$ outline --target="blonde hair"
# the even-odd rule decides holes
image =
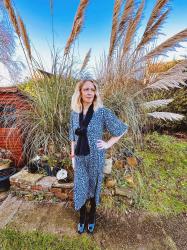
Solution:
[[[95,81],[88,79],[87,80],[83,80],[78,82],[76,85],[75,90],[72,96],[71,103],[71,110],[76,111],[74,112],[80,113],[82,110],[81,94],[81,90],[83,86],[86,82],[92,82],[95,87],[96,92],[95,93],[94,99],[93,102],[94,106],[93,108],[95,112],[98,108],[103,107],[103,102],[100,95],[98,85]]]

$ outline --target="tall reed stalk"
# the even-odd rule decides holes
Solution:
[[[167,18],[170,11],[169,0],[157,0],[151,12],[144,30],[140,35],[139,30],[145,9],[145,2],[143,0],[138,4],[132,0],[127,0],[122,5],[120,0],[116,0],[114,6],[113,18],[109,50],[108,55],[104,54],[96,65],[96,77],[102,88],[103,95],[106,105],[110,106],[119,115],[129,124],[135,142],[141,143],[142,132],[145,131],[150,119],[158,119],[176,121],[184,118],[183,115],[170,112],[156,112],[156,108],[169,104],[173,99],[152,100],[152,93],[164,89],[169,90],[175,88],[179,88],[187,85],[185,81],[187,78],[187,60],[178,61],[173,67],[164,72],[151,72],[150,68],[156,67],[162,59],[161,55],[166,56],[168,51],[172,51],[181,46],[181,42],[187,41],[187,29],[185,29],[160,44],[156,43],[161,34],[161,30]]]

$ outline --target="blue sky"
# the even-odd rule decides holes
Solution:
[[[76,47],[79,51],[79,58],[83,58],[86,52],[92,47],[92,55],[91,64],[94,64],[94,62],[103,52],[108,50],[112,20],[114,0],[91,0],[86,11],[84,26],[82,31],[76,43]],[[32,42],[42,57],[47,66],[49,62],[49,45],[52,49],[51,21],[49,0],[33,0],[29,1],[21,0],[12,0],[18,12],[24,21],[26,27],[30,38]],[[54,19],[55,41],[56,47],[63,49],[72,27],[73,21],[79,2],[79,0],[73,0],[69,1],[65,0],[54,0]],[[172,10],[164,26],[163,31],[166,36],[163,36],[160,41],[162,41],[168,37],[171,36],[187,27],[187,0],[171,0]],[[142,24],[142,29],[145,25],[147,19],[155,2],[151,0],[146,0],[146,7]],[[21,55],[21,49],[18,47],[18,55]],[[187,50],[181,50],[183,51],[178,53],[187,53]],[[173,57],[172,53],[169,57]]]

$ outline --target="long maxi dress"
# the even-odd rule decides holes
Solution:
[[[121,120],[107,107],[103,106],[94,111],[92,118],[89,123],[87,129],[87,133],[88,141],[90,149],[90,154],[85,156],[81,155],[75,155],[74,183],[74,204],[75,210],[79,210],[86,200],[92,197],[95,197],[96,205],[100,204],[100,194],[102,185],[103,175],[103,169],[105,161],[105,157],[106,149],[99,149],[97,146],[97,140],[102,140],[103,132],[107,129],[112,136],[120,136],[128,131],[128,125]],[[79,113],[72,111],[70,115],[69,134],[69,141],[75,141],[75,149],[78,137],[75,133],[76,128],[79,127]]]

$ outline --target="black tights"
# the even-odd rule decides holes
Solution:
[[[90,199],[90,205],[91,205],[89,214],[88,223],[91,223],[89,224],[94,223],[94,219],[96,210],[96,206],[95,197],[91,198]]]
[[[86,223],[85,222],[86,210],[86,204],[87,200],[84,205],[80,208],[80,219],[79,223],[82,224]]]
[[[91,198],[87,200],[86,201],[84,205],[80,208],[80,224],[86,223],[85,222],[86,208],[86,204],[89,200],[90,202],[90,208],[88,220],[88,223],[94,223],[94,219],[96,210],[96,206],[95,197],[94,197],[92,198]]]

